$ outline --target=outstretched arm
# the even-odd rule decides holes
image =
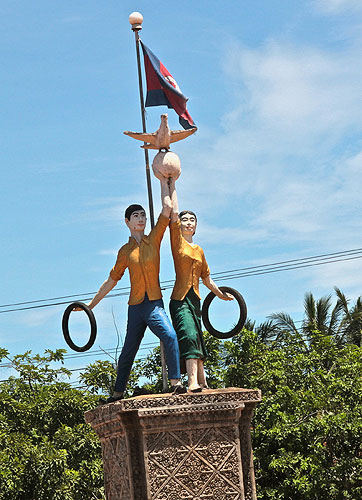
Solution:
[[[117,283],[117,281],[113,280],[110,276],[101,286],[96,294],[93,299],[89,302],[88,306],[91,310],[92,309],[114,288]]]
[[[233,296],[230,294],[222,292],[214,282],[210,276],[209,274],[208,276],[202,279],[203,282],[205,286],[209,289],[218,297],[223,300],[224,300],[228,301],[233,300]]]
[[[101,286],[96,294],[92,300],[87,304],[90,309],[92,309],[110,292],[114,287],[117,283],[117,281],[113,280],[110,276]],[[77,311],[81,311],[82,309],[78,307],[73,310]]]

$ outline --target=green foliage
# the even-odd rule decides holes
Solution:
[[[148,383],[144,384],[144,387],[151,392],[156,393],[162,393],[163,388],[162,377],[161,352],[160,346],[158,346],[152,350],[152,352],[143,360],[136,360],[131,374],[134,378],[133,385],[131,380],[131,385],[135,386],[135,381],[138,381],[140,379],[147,379]]]
[[[79,379],[90,393],[105,397],[112,395],[116,378],[116,364],[112,363],[107,360],[97,360],[97,361],[89,365],[85,368],[84,372],[80,374]],[[136,360],[128,381],[125,397],[130,397],[132,394],[138,383],[139,377],[142,376],[143,369],[148,370],[148,367],[143,368],[142,361]]]
[[[218,340],[205,332],[205,342],[209,354],[205,364],[209,387],[217,388],[230,386],[262,389],[262,401],[256,408],[252,432],[258,500],[359,500],[362,496],[362,353],[361,341],[362,321],[362,301],[360,297],[352,307],[340,290],[336,288],[337,302],[333,308],[330,296],[317,300],[310,293],[305,296],[305,315],[301,334],[288,314],[278,313],[258,327],[250,321],[240,334],[227,341]],[[64,350],[46,351],[43,356],[26,353],[10,358],[6,350],[0,348],[0,359],[6,359],[18,374],[0,385],[0,500],[104,500],[100,442],[90,426],[84,423],[84,412],[96,406],[100,395],[109,395],[116,376],[114,365],[108,361],[97,361],[86,368],[79,377],[86,390],[74,389],[66,380],[71,373],[62,366]],[[144,360],[136,361],[127,387],[130,396],[140,379],[151,392],[162,392],[160,348],[158,347]]]
[[[262,392],[262,402],[257,406],[253,422],[253,443],[258,494],[258,500],[359,500],[362,496],[362,349],[353,345],[341,346],[337,338],[309,329],[309,343],[296,331],[280,331],[273,341],[260,334],[256,327],[254,331],[243,330],[240,334],[227,341],[220,341],[205,332],[205,340],[209,356],[205,364],[209,385],[216,388],[232,386],[236,387],[259,388]],[[146,359],[138,364],[138,374],[149,379],[148,389],[160,393],[162,388],[159,347]]]
[[[43,356],[33,355],[29,352],[9,358],[7,351],[0,349],[0,358],[6,358],[17,372],[18,377],[12,377],[0,386],[0,499],[9,500],[71,500],[104,499],[102,465],[99,440],[90,427],[84,423],[84,412],[96,405],[96,398],[87,393],[73,388],[61,379],[68,376],[70,372],[63,367],[53,368],[54,363],[63,361],[64,350],[51,351],[47,350]]]
[[[357,345],[362,347],[362,297],[358,297],[355,304],[351,307],[349,307],[349,301],[339,288],[335,287],[335,291],[338,298],[338,303],[343,313],[343,319],[340,324],[339,333],[344,342]]]
[[[356,500],[362,497],[362,349],[351,345],[341,348],[333,338],[311,331],[312,345],[307,351],[304,343],[293,335],[285,336],[282,345],[266,346],[254,332],[243,331],[241,335],[224,343],[225,385],[262,389],[263,398],[256,410],[254,420],[253,443],[259,500],[274,499],[315,500],[320,499],[337,500],[341,499]]]
[[[153,393],[162,393],[163,386],[162,382],[161,353],[159,345],[143,360],[136,361],[131,375],[135,381],[147,379],[147,382],[142,386]],[[208,357],[205,364],[205,368],[207,372],[209,386],[213,388],[222,387],[223,373],[221,360],[220,341],[207,332],[205,332],[204,336],[206,348],[208,353]],[[186,374],[184,375],[181,380],[185,383]]]
[[[221,341],[213,336],[207,332],[204,332],[204,336],[205,344],[208,355],[205,361],[205,371],[207,375],[208,384],[210,388],[218,388],[222,387],[224,372],[222,365],[222,360]]]
[[[87,388],[92,394],[104,394],[111,395],[113,391],[113,387],[115,382],[116,376],[116,370],[113,364],[107,360],[103,361],[98,359],[96,362],[89,365],[85,369],[83,373],[81,373],[79,379]]]

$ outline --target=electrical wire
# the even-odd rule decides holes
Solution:
[[[86,292],[88,293],[83,293],[68,295],[56,297],[51,298],[28,301],[13,303],[1,305],[0,304],[0,308],[16,306],[20,305],[24,305],[36,303],[46,302],[50,300],[62,300],[60,299],[79,297],[87,295],[93,295],[97,292]],[[115,288],[115,290],[129,290],[129,287],[122,287],[120,288]]]
[[[362,248],[317,255],[308,257],[276,262],[274,263],[235,269],[213,273],[212,278],[216,281],[230,280],[253,276],[256,276],[322,265],[359,259],[362,258]],[[43,304],[42,302],[47,302],[67,298],[82,297],[82,300],[90,300],[96,292],[89,292],[85,294],[76,294],[58,297],[0,305],[0,314],[3,313],[27,310],[68,304],[70,301],[66,301],[47,303]],[[130,287],[121,287],[113,289],[120,293],[109,293],[106,298],[125,296],[129,294]],[[161,289],[166,290],[173,287],[174,280],[166,280],[161,283]],[[29,305],[26,307],[15,307],[21,305],[25,306],[28,304],[38,304],[36,305]]]
[[[108,348],[110,349],[90,350],[83,353],[79,353],[74,354],[72,353],[63,355],[63,360],[78,359],[86,357],[99,356],[103,355],[106,356],[116,352],[116,348]],[[150,350],[155,348],[160,345],[156,342],[152,342],[150,343],[142,344],[138,351]],[[12,364],[9,362],[7,363],[0,363],[0,368],[11,368]],[[146,357],[135,358],[138,359],[146,359]]]
[[[291,341],[289,338],[288,342],[288,346],[293,346],[302,345],[308,347],[308,342],[310,342],[310,337],[306,334],[300,333],[300,338],[298,339],[296,338]],[[78,357],[78,358],[87,356],[91,354],[96,355],[98,351],[94,351],[91,353],[83,354],[69,355],[64,356],[64,360],[67,356],[67,358]],[[138,350],[146,349],[150,350],[153,345],[155,347],[159,344],[155,343],[148,343]],[[327,338],[333,337],[333,334],[323,334],[319,333],[317,338]],[[73,369],[69,369],[70,372],[73,372],[85,370],[88,366]],[[7,364],[0,364],[0,368],[11,368],[11,363]],[[74,381],[66,383],[73,385],[79,383],[79,377]],[[269,347],[272,347],[272,344],[278,340],[272,338],[269,342]],[[135,359],[142,361],[147,359],[147,356],[142,356]],[[4,383],[9,381],[11,379],[0,380],[0,383]],[[304,320],[297,320],[299,321],[294,321],[294,323],[302,323]],[[99,352],[104,355],[108,353],[102,350]],[[298,332],[302,332],[302,328],[297,328]],[[111,351],[116,351],[115,347],[108,350]],[[84,388],[87,386],[80,386],[80,388]]]
[[[298,269],[315,266],[338,262],[353,260],[362,258],[362,255],[348,258],[330,260],[327,262],[318,262],[314,263],[306,264],[295,265],[291,267],[287,266],[281,266],[258,272],[254,272],[246,273],[223,275],[224,276],[214,278],[214,281],[216,281],[228,279],[228,280],[245,277],[251,276],[255,276],[273,273],[283,271]]]
[[[343,262],[362,258],[362,248],[317,255],[308,257],[276,262],[274,263],[235,269],[213,273],[212,276],[214,281],[222,281],[286,271],[339,262]],[[69,298],[79,297],[88,295],[81,300],[89,300],[97,292],[90,292],[86,294],[76,294],[50,298],[0,305],[0,313],[10,312],[68,304],[70,301],[42,304],[39,303]],[[95,350],[80,354],[65,354],[64,359],[80,358],[115,353],[116,348]],[[119,293],[108,294],[107,297],[127,296],[131,287],[121,287],[113,289]],[[161,283],[162,290],[165,290],[173,287],[174,280],[166,280]],[[139,350],[149,350],[158,345],[156,342],[143,345]],[[293,344],[304,344],[309,338],[294,339]],[[0,364],[0,368],[9,368],[12,366],[8,363]],[[38,304],[27,307],[14,307],[29,304]],[[78,368],[70,371],[79,371],[84,368]],[[13,309],[4,309],[7,307],[13,307]],[[323,335],[322,336],[328,337],[331,335]],[[146,357],[138,358],[139,359],[146,359]],[[303,321],[297,321],[294,323],[299,323]]]

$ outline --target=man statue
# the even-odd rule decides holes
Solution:
[[[130,237],[128,242],[120,248],[115,265],[112,269],[108,278],[101,286],[99,290],[88,305],[92,309],[112,290],[128,268],[130,277],[131,287],[129,300],[127,330],[123,347],[118,361],[117,376],[113,395],[105,401],[109,403],[122,399],[135,357],[147,326],[164,344],[168,374],[171,384],[171,392],[178,394],[187,392],[180,381],[179,349],[176,333],[164,309],[159,281],[160,255],[160,245],[165,231],[169,224],[169,219],[171,212],[171,202],[168,183],[168,178],[160,176],[162,205],[162,210],[157,222],[148,236],[144,234],[146,223],[146,213],[141,205],[134,204],[129,206],[125,212],[125,222],[130,231]]]

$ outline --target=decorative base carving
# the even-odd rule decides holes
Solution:
[[[136,397],[110,404],[85,413],[85,419],[96,431],[102,442],[106,494],[108,500],[256,500],[256,496],[250,433],[250,426],[254,407],[261,399],[260,391],[234,388],[208,390],[201,393],[175,396],[153,395]]]

